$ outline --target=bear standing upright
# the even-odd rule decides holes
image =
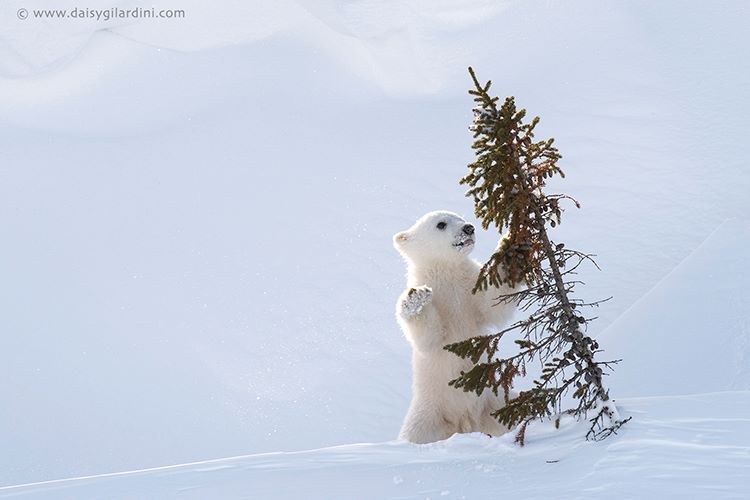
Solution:
[[[512,292],[511,288],[491,288],[472,294],[480,269],[480,264],[468,256],[475,244],[474,227],[455,213],[440,211],[426,214],[409,229],[393,236],[394,245],[408,263],[407,287],[397,302],[396,311],[397,319],[413,350],[413,397],[399,437],[415,443],[426,443],[448,438],[455,433],[482,432],[491,435],[500,435],[508,430],[489,414],[505,405],[503,395],[495,396],[491,390],[485,390],[481,396],[448,386],[448,382],[473,367],[471,362],[443,349],[445,345],[487,333],[488,328],[506,325],[515,310],[515,305],[502,303],[496,305],[498,295]]]

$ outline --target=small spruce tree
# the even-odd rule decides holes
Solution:
[[[529,123],[524,123],[525,109],[517,110],[513,97],[508,97],[498,108],[498,98],[488,94],[492,82],[481,85],[473,70],[469,69],[475,88],[469,91],[476,103],[471,130],[474,136],[475,161],[468,166],[470,171],[460,182],[471,187],[466,194],[474,199],[476,215],[486,230],[493,224],[500,233],[507,232],[496,251],[481,269],[474,292],[505,283],[518,288],[512,293],[498,297],[498,302],[516,302],[526,317],[494,335],[479,336],[444,347],[450,351],[473,362],[475,367],[450,382],[452,386],[481,394],[483,390],[504,391],[506,405],[492,413],[500,422],[510,427],[518,426],[516,441],[523,446],[527,424],[535,419],[554,418],[557,426],[563,414],[570,414],[579,419],[592,416],[586,439],[602,440],[617,431],[628,419],[621,419],[603,382],[604,372],[620,361],[598,361],[594,358],[601,350],[597,342],[585,334],[590,319],[581,313],[582,307],[599,305],[602,301],[587,303],[573,297],[575,271],[585,260],[595,264],[591,255],[567,248],[561,243],[553,244],[548,235],[548,228],[554,228],[561,220],[561,201],[567,199],[580,208],[579,202],[566,195],[544,193],[545,181],[555,175],[565,176],[557,163],[561,156],[551,140],[534,141],[534,130],[539,121],[537,116]],[[531,388],[510,400],[509,395],[515,376],[525,375],[527,364],[534,361],[542,363],[542,372]],[[513,331],[521,333],[518,354],[502,359],[497,358],[499,342],[504,335]],[[575,402],[571,408],[563,409],[563,397],[571,391]]]

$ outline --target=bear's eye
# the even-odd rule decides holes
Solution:
[[[446,222],[439,222],[436,227],[440,230],[444,230],[446,227],[447,226]]]

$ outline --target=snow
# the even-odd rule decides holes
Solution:
[[[375,1],[179,2],[189,15],[184,20],[94,21],[16,19],[17,8],[48,7],[36,2],[10,0],[0,21],[0,293],[0,486],[134,470],[139,472],[0,490],[0,497],[202,497],[274,496],[281,484],[290,497],[472,497],[504,487],[513,496],[567,496],[633,498],[632,491],[666,497],[747,498],[748,296],[743,287],[748,231],[744,217],[750,184],[744,148],[750,77],[746,3],[607,1]],[[603,270],[583,269],[582,299],[615,298],[599,307],[593,328],[607,354],[625,359],[609,381],[623,416],[634,416],[618,437],[599,444],[580,442],[581,427],[532,428],[528,446],[520,450],[507,439],[461,436],[423,448],[393,441],[409,402],[410,355],[392,313],[404,285],[404,267],[390,240],[425,212],[442,208],[471,216],[472,206],[457,183],[471,159],[469,64],[503,97],[512,94],[531,116],[542,115],[536,137],[555,136],[567,179],[549,186],[582,201],[582,210],[568,209],[552,239],[596,255]],[[478,233],[476,257],[489,256],[497,240]],[[62,0],[53,8],[129,6],[114,0],[88,5]],[[677,354],[666,360],[658,356],[668,346]]]
[[[750,244],[750,222],[730,218],[718,227],[698,248],[601,334],[600,340],[607,346],[608,357],[626,359],[612,378],[611,391],[622,396],[650,396],[675,395],[734,390],[750,391],[750,288],[750,266],[747,261]]]
[[[611,498],[649,498],[658,492],[659,498],[746,498],[750,493],[747,473],[750,468],[750,419],[747,412],[750,396],[749,391],[623,400],[621,408],[635,418],[618,438],[595,444],[582,439],[586,428],[564,421],[558,431],[550,425],[528,432],[529,443],[522,449],[513,444],[511,434],[495,439],[480,434],[458,435],[442,442],[419,446],[395,441],[373,444],[354,444],[297,452],[259,454],[176,466],[0,489],[1,498],[68,499],[97,498],[185,499],[220,498],[352,498],[371,499],[394,498],[477,498],[496,495],[534,499],[563,498],[598,499],[605,495]]]

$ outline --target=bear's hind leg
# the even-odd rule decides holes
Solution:
[[[480,416],[479,421],[479,431],[492,436],[499,436],[508,432],[509,428],[502,424],[494,417],[491,414],[506,405],[502,395],[497,397],[493,394],[491,398],[488,399]],[[510,391],[509,398],[510,399],[516,398],[518,394],[514,391]]]
[[[495,417],[491,416],[491,412],[497,410],[488,408],[480,418],[478,431],[491,436],[499,436],[507,433],[509,429],[505,426],[497,421]]]
[[[399,438],[404,439],[413,443],[422,444],[429,443],[446,439],[458,431],[455,426],[447,420],[435,409],[429,409],[423,408],[417,411],[409,411],[400,431]]]

